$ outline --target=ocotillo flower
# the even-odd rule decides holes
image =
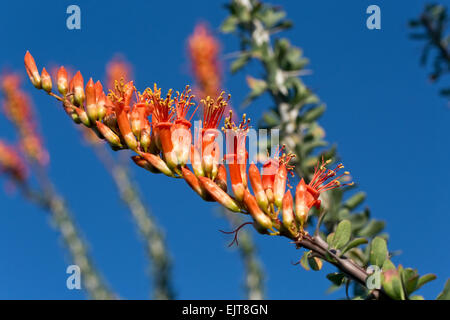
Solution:
[[[47,92],[47,93],[52,91],[52,81],[50,75],[46,70],[44,67],[41,74],[41,83],[42,89]]]
[[[317,165],[313,179],[307,186],[303,178],[297,186],[295,194],[295,203],[289,190],[286,194],[287,179],[293,168],[289,163],[293,154],[286,154],[283,146],[274,158],[270,158],[263,166],[261,175],[255,164],[250,164],[249,177],[254,195],[248,190],[246,169],[247,159],[246,138],[249,128],[245,114],[242,122],[237,126],[231,121],[231,115],[226,119],[223,129],[233,133],[231,141],[227,145],[226,159],[234,161],[228,164],[235,199],[227,193],[227,178],[226,167],[219,163],[220,150],[216,137],[220,133],[217,129],[221,121],[229,98],[224,100],[223,91],[216,100],[209,97],[203,100],[203,127],[197,132],[201,146],[191,144],[190,131],[186,140],[173,133],[179,128],[190,130],[192,116],[187,119],[192,97],[188,88],[172,99],[172,90],[163,98],[160,90],[155,86],[153,90],[148,88],[141,95],[131,82],[116,81],[114,90],[106,97],[99,81],[95,85],[90,79],[84,91],[81,74],[70,81],[68,87],[65,73],[61,70],[61,91],[67,93],[63,98],[49,91],[49,94],[64,103],[65,109],[75,113],[81,121],[110,143],[115,150],[124,148],[125,144],[138,154],[131,159],[139,166],[153,172],[160,172],[170,177],[183,177],[190,186],[206,201],[215,201],[235,212],[249,213],[254,221],[253,225],[258,232],[273,234],[289,234],[290,238],[296,239],[304,233],[303,227],[312,206],[320,207],[320,193],[342,185],[338,179],[349,172],[337,176],[337,172],[344,167],[340,163],[333,171],[325,167],[329,162],[322,162]],[[95,122],[90,119],[85,111],[100,106],[104,108],[104,117],[91,115]],[[191,149],[193,172],[186,167],[186,156]],[[149,138],[148,144],[142,141],[145,135]],[[83,103],[77,106],[73,104],[76,99]],[[13,113],[26,116],[26,112],[20,113]]]
[[[228,149],[225,157],[230,173],[230,177],[234,194],[238,201],[243,201],[244,196],[244,192],[247,188],[247,176],[246,171],[247,161],[246,138],[249,128],[250,119],[247,119],[245,114],[244,114],[241,122],[237,127],[232,119],[232,113],[230,110],[230,115],[225,120],[225,124],[223,130],[226,134],[227,146]]]
[[[293,208],[293,198],[289,189],[285,194],[283,198],[282,205],[282,222],[284,227],[289,230],[289,231],[293,236],[297,235],[298,231]]]
[[[182,93],[177,92],[177,97],[174,99],[176,115],[176,119],[174,125],[172,135],[172,139],[177,157],[178,162],[176,163],[180,166],[184,166],[188,162],[191,149],[192,136],[190,131],[192,118],[197,110],[199,106],[193,112],[188,121],[187,115],[191,106],[195,104],[192,100],[194,98],[188,85],[185,89]]]
[[[270,204],[274,204],[280,209],[282,205],[282,202],[286,187],[288,175],[289,174],[293,175],[293,166],[289,165],[290,160],[295,156],[291,153],[287,153],[283,150],[286,150],[284,144],[278,151],[275,158],[270,158],[263,164],[262,177],[262,184],[269,202]]]
[[[207,98],[202,100],[203,108],[203,127],[201,131],[201,156],[203,169],[206,175],[212,179],[214,179],[217,173],[220,154],[220,147],[215,140],[220,133],[217,129],[221,121],[231,95],[226,99],[223,97],[224,93],[223,91],[216,100],[208,96]]]
[[[269,206],[269,201],[267,197],[266,193],[263,187],[262,180],[259,170],[255,164],[251,162],[251,164],[248,171],[250,182],[258,204],[261,209],[266,213],[268,214],[271,212]]]
[[[22,158],[19,154],[15,149],[15,148],[11,146],[0,140],[0,174],[4,173],[8,175],[12,179],[16,182],[21,183],[26,179],[27,175],[27,170],[24,162]]]
[[[122,81],[117,81],[114,90],[110,92],[108,96],[113,105],[114,112],[117,120],[117,124],[119,128],[120,132],[126,143],[128,147],[132,150],[136,150],[138,146],[138,142],[132,131],[128,115],[130,111],[130,106],[133,95],[135,91],[135,88],[132,81],[124,84]]]
[[[68,90],[68,74],[64,66],[62,66],[58,69],[57,74],[57,87],[59,92],[64,96],[67,94]]]
[[[155,83],[154,90],[146,89],[151,100],[152,106],[152,126],[155,132],[154,135],[157,147],[162,151],[165,161],[170,169],[176,168],[178,164],[178,160],[175,148],[172,140],[173,122],[175,111],[173,105],[174,100],[172,98],[172,90],[169,90],[165,98],[161,98],[161,89],[158,89]]]
[[[197,81],[196,94],[202,99],[208,96],[217,96],[221,89],[221,73],[218,56],[219,52],[219,43],[212,35],[205,24],[198,24],[195,28],[194,33],[188,38],[188,48],[191,61],[191,67]]]
[[[20,146],[27,156],[37,161],[44,166],[48,162],[49,158],[48,154],[37,131],[37,125],[34,116],[31,99],[25,92],[20,89],[20,79],[18,75],[14,74],[5,74],[1,76],[1,88],[4,94],[3,109],[6,115],[13,124],[15,125],[20,136]]]
[[[37,89],[41,89],[41,78],[34,59],[31,54],[27,51],[25,55],[24,60],[26,71],[32,83]]]
[[[348,185],[352,185],[354,182],[342,184],[339,179],[345,175],[350,174],[346,170],[342,175],[337,176],[338,171],[344,168],[343,164],[338,164],[333,170],[326,168],[326,165],[330,163],[330,160],[326,161],[323,160],[317,164],[315,168],[315,172],[310,183],[306,184],[302,178],[296,188],[295,199],[295,210],[296,218],[302,228],[307,220],[309,210],[314,206],[319,209],[321,202],[319,199],[321,192]],[[328,183],[328,179],[332,179]]]
[[[72,80],[73,89],[74,97],[74,102],[76,106],[81,107],[82,107],[85,99],[84,82],[83,78],[79,70],[75,75]]]

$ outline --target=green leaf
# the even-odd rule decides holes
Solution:
[[[300,261],[300,264],[305,270],[309,271],[310,269],[308,261],[308,257],[311,251],[307,251],[305,252],[304,252],[302,257]]]
[[[437,278],[435,274],[428,274],[421,276],[418,280],[417,285],[415,290],[417,290],[427,283],[436,279]]]
[[[331,242],[331,247],[335,249],[340,249],[344,247],[349,241],[351,236],[351,224],[349,220],[342,220],[338,225],[335,232],[332,243]]]
[[[382,221],[375,220],[371,220],[363,229],[358,232],[358,235],[363,237],[370,238],[371,238],[379,233],[384,229],[385,223]]]
[[[385,272],[384,271],[383,276],[382,285],[385,291],[392,299],[399,300],[404,300],[405,298],[404,292],[401,279],[397,270],[389,270]]]
[[[272,110],[268,111],[263,114],[263,118],[264,124],[271,128],[278,125],[280,123],[280,119],[278,113]]]
[[[386,242],[383,238],[377,237],[375,237],[372,241],[370,247],[370,249],[369,260],[372,265],[376,265],[380,267],[382,267],[384,262],[388,257],[388,251]]]
[[[412,295],[414,296],[410,296],[409,299],[412,300],[424,300],[424,297],[419,295]]]
[[[311,255],[308,255],[308,263],[312,270],[317,271],[321,270],[323,265],[323,261],[319,258],[315,257],[312,257]]]
[[[439,300],[450,300],[450,280],[449,278],[446,282],[445,286],[442,292],[440,293],[436,299]]]
[[[416,289],[419,277],[417,270],[413,270],[412,268],[407,268],[403,269],[400,269],[402,280],[405,290],[407,294],[408,295],[415,291]]]
[[[242,53],[241,56],[234,60],[231,65],[230,68],[232,74],[236,73],[238,71],[246,65],[250,58],[250,55],[247,53]]]
[[[260,79],[256,79],[252,77],[248,76],[247,77],[247,83],[251,89],[251,91],[244,100],[243,105],[244,106],[246,106],[252,101],[256,98],[263,94],[267,89],[268,88],[267,83],[266,81]]]
[[[396,268],[395,266],[390,259],[386,259],[384,263],[383,262],[382,270],[384,271],[391,270],[395,270]]]
[[[310,109],[306,112],[304,114],[302,117],[302,122],[309,123],[307,122],[312,122],[316,120],[324,113],[326,109],[325,105],[318,105],[320,106],[316,106]]]
[[[346,205],[344,206],[350,210],[352,210],[354,209],[365,200],[366,196],[367,195],[363,192],[358,192],[346,201],[344,205]]]
[[[329,246],[331,246],[331,244],[333,241],[335,233],[333,232],[329,234],[328,235],[326,241]]]
[[[334,285],[338,287],[342,285],[345,281],[345,277],[346,278],[344,274],[339,272],[335,272],[326,275],[327,279],[331,281]]]
[[[367,244],[368,242],[368,240],[364,238],[355,238],[357,239],[353,239],[350,243],[348,243],[342,251],[342,254],[344,254],[351,249],[352,249],[359,246],[363,244]]]
[[[238,21],[237,17],[230,15],[229,17],[225,19],[220,27],[221,31],[225,33],[229,33],[235,31],[236,27],[237,27]]]

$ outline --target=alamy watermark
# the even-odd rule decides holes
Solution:
[[[81,28],[81,10],[79,6],[77,5],[69,5],[66,10],[66,13],[70,15],[66,18],[66,25],[69,30],[75,30],[73,29],[80,30]]]
[[[373,30],[375,29],[380,30],[381,28],[381,10],[379,6],[375,5],[371,5],[367,7],[366,13],[371,15],[367,18],[366,23],[366,25],[369,30]]]
[[[73,290],[75,289],[80,290],[81,288],[81,270],[79,266],[77,265],[69,265],[66,270],[66,273],[71,275],[67,278],[66,282],[66,286],[69,290]]]
[[[367,279],[366,280],[366,286],[369,290],[380,289],[381,289],[381,270],[378,266],[374,265],[370,265],[366,270],[369,275]]]

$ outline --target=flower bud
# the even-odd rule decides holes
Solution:
[[[147,161],[142,157],[140,156],[132,156],[131,158],[135,164],[153,173],[155,173],[157,174],[162,172],[160,171],[154,167]]]
[[[297,220],[300,224],[301,228],[303,227],[306,222],[308,217],[308,213],[311,206],[311,204],[315,202],[313,197],[308,191],[307,186],[303,178],[299,183],[296,188],[295,199],[295,215]]]
[[[99,131],[102,135],[108,142],[111,146],[122,148],[123,148],[123,146],[120,140],[120,138],[116,133],[107,126],[104,124],[96,120],[96,124]]]
[[[101,83],[99,82],[101,81],[97,81],[95,84],[96,99],[97,109],[98,118],[100,121],[103,120],[106,115],[107,110],[105,106],[106,102],[106,97],[104,91],[103,93],[103,88]]]
[[[279,167],[275,176],[273,185],[274,201],[275,205],[279,208],[281,208],[284,195],[285,194],[287,177],[287,171],[286,167],[284,163],[282,163]]]
[[[173,177],[173,173],[167,165],[160,157],[153,154],[141,152],[140,155],[142,157],[147,161],[154,167],[166,175],[170,177]]]
[[[264,213],[259,207],[254,196],[250,194],[249,190],[245,190],[244,193],[244,202],[249,212],[252,217],[258,224],[267,229],[273,230],[273,226],[271,218]]]
[[[66,104],[67,106],[67,102],[71,105],[72,109],[77,115],[79,120],[87,127],[91,127],[91,123],[88,117],[86,112],[82,109],[70,104],[70,101],[66,100],[67,101]]]
[[[211,179],[204,177],[199,176],[198,178],[203,186],[211,196],[214,200],[218,202],[228,209],[235,212],[241,212],[241,210],[236,202],[224,191],[211,180]]]
[[[41,74],[41,83],[42,89],[43,89],[48,93],[52,91],[52,81],[50,76],[44,67]]]
[[[294,214],[293,209],[293,198],[290,191],[288,190],[289,191],[285,193],[282,203],[282,222],[284,227],[289,230],[289,231],[293,236],[297,235],[298,232]]]
[[[85,89],[86,95],[86,111],[89,118],[93,124],[96,120],[97,122],[98,116],[96,98],[96,91],[94,83],[92,79],[93,78],[90,78],[87,84]]]
[[[60,93],[64,96],[67,94],[68,90],[68,76],[67,72],[63,66],[62,66],[58,69],[57,76],[57,88]]]
[[[74,101],[74,104],[80,107],[82,107],[85,99],[84,85],[84,81],[80,71],[78,71],[73,78]]]
[[[268,199],[262,185],[261,176],[259,170],[256,165],[253,162],[249,167],[249,168],[248,172],[251,185],[252,188],[255,195],[255,197],[259,206],[265,213],[269,214],[270,212]]]
[[[201,196],[204,200],[211,201],[212,199],[211,197],[199,180],[188,168],[184,167],[181,168],[183,178],[194,191]]]
[[[25,55],[24,60],[26,71],[32,83],[37,89],[41,89],[41,79],[34,59],[28,50]]]
[[[214,181],[220,188],[226,192],[227,192],[227,172],[225,166],[222,164],[221,163],[218,167],[218,171],[217,175],[214,180]]]

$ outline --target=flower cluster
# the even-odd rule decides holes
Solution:
[[[196,90],[197,95],[203,98],[209,96],[215,96],[220,93],[221,83],[221,74],[218,56],[219,52],[219,43],[212,35],[205,24],[198,24],[195,28],[194,33],[188,38],[188,50],[192,65],[191,67],[196,79],[198,83]]]
[[[16,182],[21,182],[25,181],[28,175],[27,170],[25,163],[22,158],[14,147],[7,144],[0,139],[0,174],[4,173]]]
[[[3,110],[8,118],[10,119],[17,128],[20,135],[20,145],[26,155],[32,159],[43,165],[47,164],[49,158],[48,153],[43,144],[40,136],[37,131],[37,125],[33,113],[31,101],[28,95],[20,89],[20,78],[17,74],[9,73],[1,76],[1,88],[4,95]],[[44,68],[42,77],[44,78],[46,73]]]
[[[293,174],[293,167],[289,163],[293,155],[285,152],[283,146],[276,156],[267,160],[260,170],[255,162],[248,165],[248,155],[246,142],[250,121],[245,114],[237,125],[232,119],[232,111],[225,119],[222,129],[226,134],[228,142],[223,159],[220,158],[221,148],[217,140],[221,123],[230,98],[222,92],[216,98],[206,97],[196,106],[188,86],[181,92],[174,93],[171,89],[165,96],[156,85],[141,92],[136,89],[132,81],[126,82],[116,79],[114,88],[106,95],[100,82],[90,79],[85,86],[80,71],[72,79],[68,79],[64,67],[60,68],[57,77],[59,96],[51,91],[51,79],[46,86],[50,91],[44,88],[31,55],[27,52],[25,62],[31,81],[38,88],[42,88],[49,94],[61,101],[65,110],[76,123],[81,123],[95,132],[99,138],[106,140],[114,150],[129,148],[138,154],[131,158],[137,165],[154,173],[162,173],[170,177],[183,178],[194,191],[207,201],[215,201],[232,211],[249,214],[252,218],[255,229],[262,233],[274,235],[282,234],[296,240],[305,233],[304,228],[311,207],[320,207],[320,193],[344,185],[340,182],[342,177],[349,173],[337,174],[343,167],[341,163],[332,170],[326,167],[330,161],[322,161],[317,165],[313,179],[307,184],[303,179],[297,184],[294,198],[289,190],[288,176]],[[201,105],[202,116],[202,127],[195,131],[194,142],[191,130],[193,116]],[[228,193],[228,180],[230,179],[232,194]]]

